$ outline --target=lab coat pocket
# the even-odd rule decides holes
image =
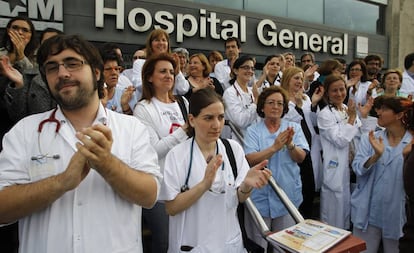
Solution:
[[[235,253],[239,253],[246,252],[246,250],[244,248],[241,233],[238,233],[234,238],[229,241],[225,243],[225,250],[222,252]]]
[[[338,159],[330,159],[328,162],[327,166],[324,166],[325,168],[323,172],[323,185],[330,190],[339,192],[342,191],[343,186],[342,183],[342,177],[339,166]]]

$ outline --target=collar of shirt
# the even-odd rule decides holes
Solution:
[[[109,125],[108,124],[108,117],[106,109],[102,104],[100,101],[99,104],[97,115],[92,125],[99,124]],[[64,115],[62,111],[60,106],[58,104],[58,109],[55,116],[59,121],[62,124],[64,124],[68,121]]]
[[[411,71],[406,70],[407,74],[413,79],[414,79],[414,72],[409,72]]]

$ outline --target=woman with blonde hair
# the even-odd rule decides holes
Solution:
[[[320,176],[321,161],[320,150],[321,149],[319,136],[316,135],[314,126],[316,125],[316,113],[311,111],[311,106],[315,106],[322,98],[323,94],[322,90],[315,94],[312,101],[304,92],[303,83],[304,85],[304,71],[300,68],[296,67],[292,67],[284,70],[281,85],[281,87],[287,91],[289,103],[289,110],[284,117],[285,120],[294,122],[300,124],[305,136],[310,149],[306,154],[304,161],[299,164],[302,183],[302,187],[303,201],[299,209],[302,214],[305,218],[311,218],[313,211],[313,201],[315,194],[315,175]]]
[[[161,29],[154,29],[148,36],[146,42],[146,60],[154,56],[161,54],[170,54],[171,52],[169,35],[165,30]],[[178,55],[173,54],[174,59],[176,62],[176,66],[174,70],[175,74],[175,84],[173,92],[174,94],[183,95],[188,92],[189,88],[188,82],[183,74],[180,69],[180,61]],[[133,66],[132,81],[137,91],[137,95],[139,99],[142,93],[142,68],[145,62],[145,59],[138,59],[134,61]]]
[[[223,95],[223,90],[221,84],[216,78],[208,76],[211,72],[211,68],[207,58],[204,54],[200,53],[191,55],[189,59],[188,70],[188,75],[187,79],[190,85],[190,89],[184,96],[188,99],[190,99],[192,93],[199,89],[208,88],[214,89],[218,94]]]

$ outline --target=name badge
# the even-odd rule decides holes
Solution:
[[[31,162],[31,166],[29,169],[29,174],[31,181],[36,181],[55,175],[56,170],[55,169],[55,163],[49,159],[47,158],[43,158],[40,160],[33,161]]]

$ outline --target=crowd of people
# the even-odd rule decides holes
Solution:
[[[225,58],[217,51],[190,54],[186,48],[171,49],[168,32],[157,28],[148,35],[145,46],[134,53],[132,68],[125,69],[121,50],[116,44],[107,43],[98,49],[78,35],[65,35],[61,31],[49,28],[43,31],[38,39],[31,19],[16,17],[9,20],[0,50],[0,109],[2,113],[0,167],[0,230],[5,252],[68,252],[142,252],[142,221],[153,237],[150,245],[144,245],[148,252],[254,252],[242,232],[263,252],[272,252],[249,216],[241,223],[236,214],[239,204],[250,197],[271,230],[277,231],[293,225],[294,221],[267,182],[272,175],[305,218],[317,218],[333,226],[350,230],[366,242],[368,252],[409,252],[414,246],[414,232],[412,174],[414,119],[414,52],[405,56],[403,72],[396,68],[384,69],[382,56],[372,55],[346,63],[343,59],[329,59],[318,64],[313,54],[308,52],[297,58],[292,52],[268,55],[260,72],[255,57],[241,54],[241,42],[236,38],[228,38],[224,43]],[[315,214],[315,197],[320,191],[320,213]],[[18,221],[19,241],[15,240],[17,228]]]

